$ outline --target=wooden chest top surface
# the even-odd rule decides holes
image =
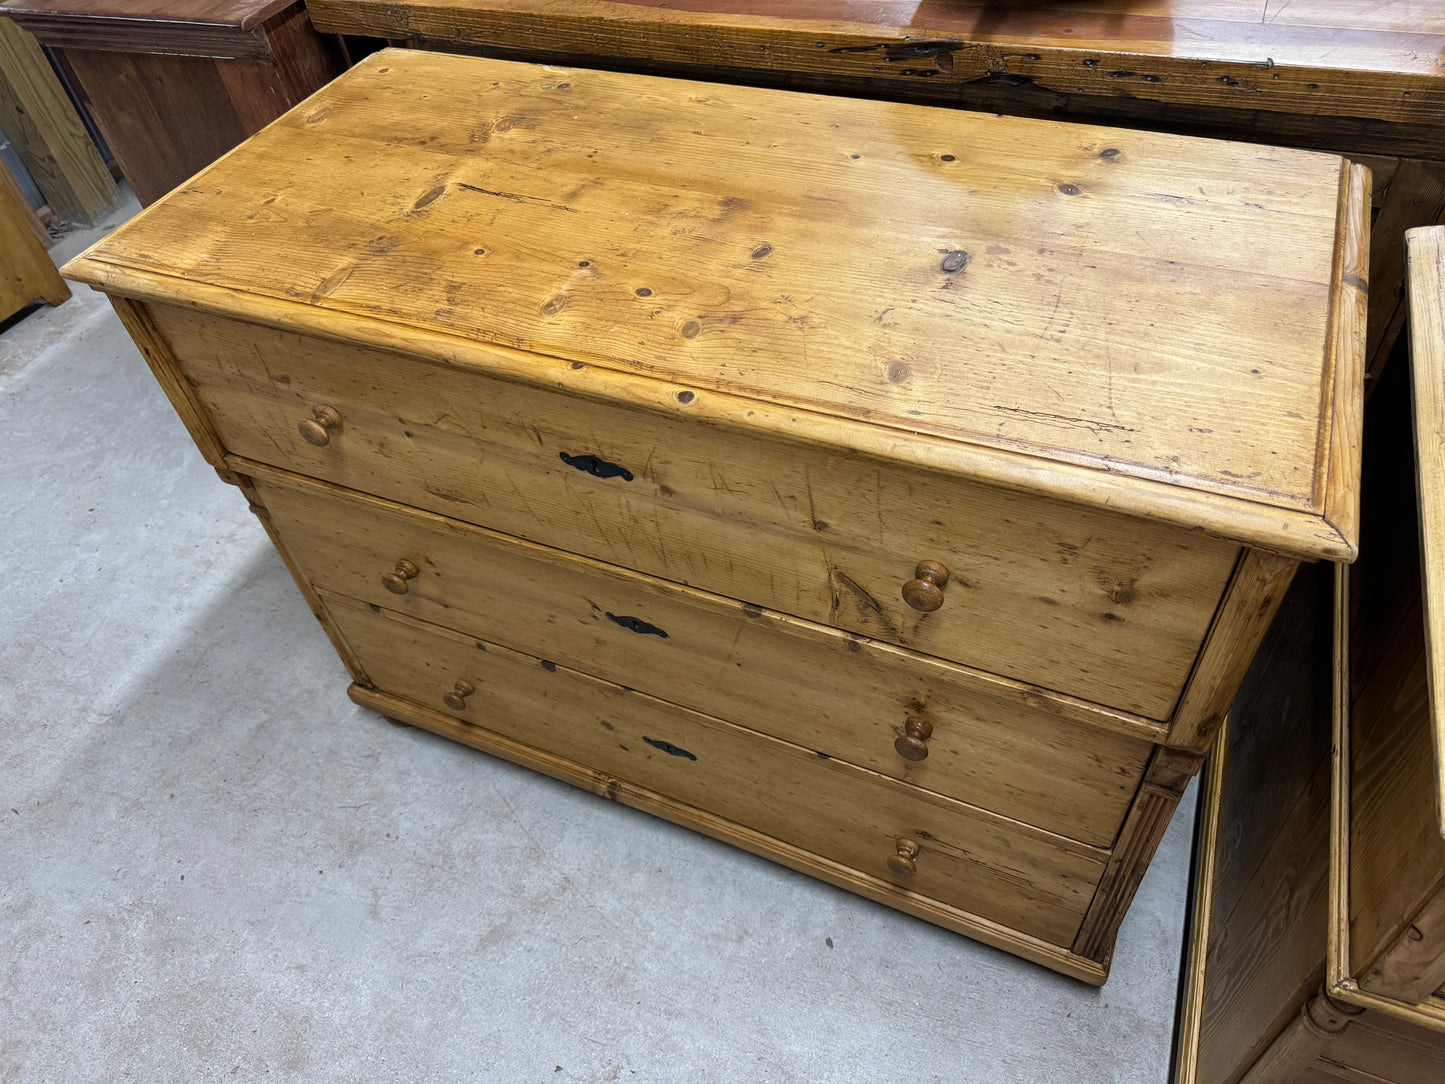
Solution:
[[[325,311],[347,335],[386,324],[424,352],[426,341],[468,341],[571,361],[571,371],[596,368],[679,385],[682,406],[711,394],[883,433],[881,447],[940,443],[966,469],[969,448],[1009,459],[1022,486],[1047,488],[1051,473],[1084,480],[1077,499],[1130,506],[1248,540],[1314,556],[1352,550],[1352,528],[1329,525],[1329,488],[1351,490],[1357,465],[1335,430],[1349,424],[1357,351],[1337,324],[1358,288],[1346,242],[1365,207],[1347,207],[1350,171],[1339,157],[1300,151],[700,83],[390,50],[375,55],[71,264],[69,274],[136,296],[265,298],[295,313]]]

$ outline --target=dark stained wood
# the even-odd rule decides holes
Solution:
[[[246,135],[212,59],[135,53],[113,53],[71,49],[65,53],[93,117],[142,206],[150,204],[242,141]]]
[[[1445,17],[1431,0],[1379,3],[1315,0],[1269,3],[1216,0],[1088,0],[1072,3],[1019,3],[816,0],[676,0],[615,4],[596,0],[314,0],[310,7],[320,26],[342,33],[546,50],[564,54],[789,71],[790,75],[838,74],[892,81],[960,85],[989,78],[1074,94],[1322,115],[1353,116],[1440,126],[1445,82],[1436,60],[1445,50]]]
[[[28,14],[50,17],[69,17],[102,20],[177,22],[233,26],[239,29],[250,30],[293,5],[296,0],[186,0],[185,4],[172,0],[9,0],[3,6],[7,14]]]
[[[245,3],[235,0],[190,6],[171,0],[101,4],[33,4],[18,10],[11,0],[0,9],[33,30],[44,43],[60,49],[96,122],[141,203],[148,206],[345,70],[345,54],[338,39],[316,33],[303,6],[297,2]]]

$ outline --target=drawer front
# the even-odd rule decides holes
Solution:
[[[154,318],[231,452],[532,540],[1162,720],[1174,707],[1237,556],[1237,547],[1194,533],[736,430],[656,412],[628,409],[385,353],[155,305]],[[921,613],[901,596],[923,561],[939,561],[952,573],[937,610]],[[322,447],[307,443],[297,430],[303,421]]]
[[[510,650],[395,615],[331,601],[328,610],[380,689],[711,813],[858,870],[1060,946],[1070,946],[1103,872],[1106,854],[730,724]],[[912,876],[894,872],[888,858],[898,855],[900,839],[920,844]],[[469,691],[457,711],[443,699],[458,690]]]
[[[1108,730],[1130,726],[1128,718],[887,645],[316,482],[262,471],[252,475],[258,494],[305,576],[318,588],[389,608],[566,665],[1094,845],[1111,846],[1154,746],[1146,737]]]

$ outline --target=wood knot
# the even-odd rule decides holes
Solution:
[[[953,273],[965,268],[971,260],[970,254],[963,250],[954,250],[946,253],[941,261],[940,268],[944,273]]]
[[[689,321],[682,326],[680,333],[683,338],[691,340],[696,338],[700,334],[701,330],[700,322],[695,321]]]
[[[563,311],[570,303],[570,299],[564,295],[560,295],[550,299],[544,303],[541,309],[542,314],[549,317],[557,315]]]
[[[905,383],[911,377],[911,370],[909,365],[900,361],[896,361],[889,365],[887,373],[887,378],[890,383],[897,384]]]
[[[646,287],[639,287],[634,292],[636,296],[645,298],[652,296],[652,290]]]
[[[752,251],[751,258],[755,260],[763,259],[774,251],[772,244],[765,243],[760,245]]]
[[[1079,196],[1082,190],[1076,185],[1072,183],[1063,183],[1057,186],[1057,191],[1067,196]]]

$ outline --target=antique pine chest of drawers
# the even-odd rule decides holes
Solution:
[[[1176,803],[1208,744],[1300,559],[1350,560],[1355,552],[1368,172],[1333,156],[871,102],[390,50],[373,56],[69,265],[69,275],[106,291],[204,454],[252,503],[352,674],[358,703],[640,807],[1079,978],[1103,982],[1119,923]]]

